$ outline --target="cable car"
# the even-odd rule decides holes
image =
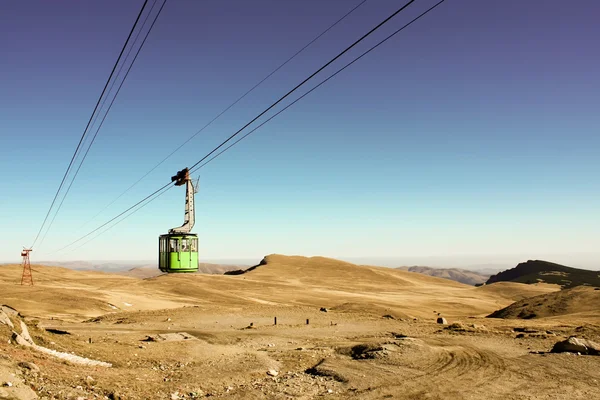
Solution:
[[[158,263],[160,271],[169,273],[192,272],[198,272],[198,239],[197,234],[191,232],[195,222],[194,197],[196,190],[195,186],[190,177],[188,168],[185,168],[170,179],[178,186],[186,185],[186,200],[185,207],[184,222],[182,226],[176,228],[170,229],[168,234],[159,235],[159,259]]]

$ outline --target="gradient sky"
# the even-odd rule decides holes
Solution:
[[[598,50],[600,3],[595,0],[511,0],[505,1],[447,0],[442,6],[357,63],[203,169],[194,231],[199,234],[201,258],[248,258],[273,253],[351,257],[454,257],[458,255],[499,256],[519,254],[525,258],[547,258],[560,253],[562,263],[600,268],[598,244],[600,236],[600,54]],[[359,0],[252,1],[238,0],[169,0],[128,78],[45,242],[31,254],[33,259],[153,259],[157,252],[157,236],[182,223],[184,190],[177,187],[89,244],[75,251],[51,252],[83,235],[163,185],[178,170],[191,165],[296,84],[404,3],[399,1],[370,0],[235,107],[95,220],[89,219],[200,127],[355,5]],[[32,243],[97,99],[143,1],[73,1],[3,1],[0,16],[0,171],[0,261],[19,261],[19,249]],[[408,10],[342,60],[346,62],[435,2],[418,0]]]

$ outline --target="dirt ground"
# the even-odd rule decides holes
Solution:
[[[12,387],[2,387],[0,398],[27,398],[30,388],[41,399],[186,399],[212,397],[238,399],[541,399],[600,399],[600,357],[548,353],[556,342],[571,335],[600,341],[600,317],[593,314],[574,314],[526,320],[484,318],[487,314],[523,298],[559,290],[551,285],[498,284],[477,288],[419,274],[376,267],[365,267],[319,258],[271,256],[266,264],[247,274],[235,276],[180,275],[141,279],[98,273],[76,272],[50,267],[34,267],[35,287],[19,287],[19,266],[0,268],[0,301],[20,311],[23,317],[11,316],[14,323],[24,319],[37,345],[113,364],[111,368],[76,365],[13,343],[9,326],[0,325],[0,384],[12,383]],[[435,323],[439,313],[449,320],[447,326]]]

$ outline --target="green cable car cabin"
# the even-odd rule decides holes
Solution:
[[[196,272],[198,269],[198,239],[196,234],[164,234],[159,237],[159,269],[163,272]]]
[[[194,225],[195,220],[194,197],[196,190],[192,181],[189,175],[189,171],[186,167],[171,178],[176,186],[186,185],[186,199],[184,221],[183,225],[169,230],[169,233],[165,234],[159,236],[159,259],[158,263],[160,271],[168,273],[198,272],[198,239],[197,234],[190,232]]]

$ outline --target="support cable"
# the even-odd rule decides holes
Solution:
[[[191,170],[194,168],[240,133],[247,127],[257,120],[298,89],[315,76],[365,39],[413,3],[416,0],[411,0],[403,6],[377,25],[349,46],[344,50],[318,69],[288,92],[242,127],[205,156],[189,168]]]
[[[107,81],[97,102],[85,128],[74,153],[66,170],[56,193],[40,228],[35,238],[33,244],[28,248],[33,248],[39,237],[45,225],[53,207],[68,175],[85,136],[95,114],[116,69],[127,46],[140,18],[143,13],[148,1],[149,0],[145,0],[140,11],[128,36],[115,63]]]
[[[145,43],[149,36],[149,35],[165,5],[167,0],[165,0],[157,13],[149,29],[146,33],[144,38],[125,74],[118,87],[100,123],[96,129],[89,145],[86,150],[64,195],[47,229],[40,242],[40,246],[41,246],[65,200],[90,150],[112,107],[120,91]],[[138,35],[145,24],[146,20],[138,32]],[[150,14],[146,17],[148,18]]]
[[[405,29],[443,3],[445,0],[440,1],[395,31],[341,68],[285,107],[237,140],[202,164],[195,167],[189,168],[192,173],[192,168],[196,171],[209,163],[248,136],[285,111],[292,106],[350,66]],[[115,220],[139,205],[137,209],[114,224],[101,233],[77,248],[81,247],[110,229],[147,205],[156,198],[165,192],[159,193],[171,184],[169,183],[115,217],[86,235],[56,251],[60,251],[76,243],[92,234]],[[149,201],[142,205],[148,199]],[[158,195],[151,199],[154,195]]]
[[[96,218],[149,175],[182,148],[211,125],[218,119],[241,101],[277,72],[300,54],[351,14],[368,0],[362,0],[361,2],[345,14],[313,39],[290,57],[233,102],[212,119],[159,162],[102,209],[82,226],[83,227]]]
[[[388,36],[341,68],[298,98],[292,102],[244,135],[205,162],[194,169],[190,169],[190,173],[195,172],[209,163],[247,137],[251,134],[298,102],[331,79],[382,44],[409,26],[444,2],[446,0],[440,0],[440,1],[400,28]]]

